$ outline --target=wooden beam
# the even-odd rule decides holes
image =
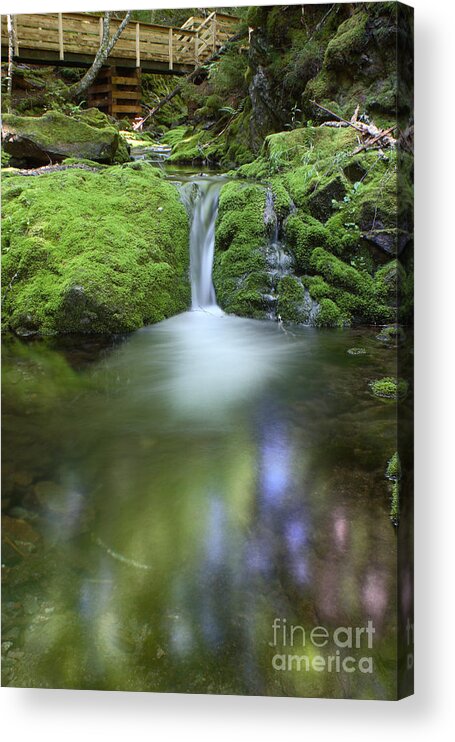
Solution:
[[[140,24],[136,22],[136,68],[140,68],[141,64],[140,47]]]
[[[100,16],[99,21],[99,41],[101,45],[101,43],[103,39],[103,17]]]
[[[136,76],[121,76],[118,75],[114,76],[113,75],[111,80],[113,85],[128,85],[137,86],[138,80]]]
[[[130,112],[133,113],[141,113],[142,109],[140,105],[133,105],[135,104],[126,105],[112,104],[112,112],[117,113],[121,112],[126,113]]]
[[[58,24],[59,46],[59,57],[60,61],[64,61],[64,55],[63,32],[63,22],[62,13],[58,13]]]
[[[169,27],[169,69],[173,71],[173,29]]]

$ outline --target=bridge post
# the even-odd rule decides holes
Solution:
[[[173,28],[169,28],[169,70],[173,70]]]
[[[64,57],[63,34],[63,22],[62,13],[58,13],[58,26],[59,48],[59,57],[60,61],[64,61]]]
[[[13,17],[13,26],[14,52],[14,56],[17,57],[19,56],[19,44],[17,26],[17,19],[15,14]]]
[[[140,24],[136,22],[136,68],[140,68],[141,64],[140,49]]]

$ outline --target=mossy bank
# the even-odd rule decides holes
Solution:
[[[354,129],[309,126],[268,136],[258,158],[230,173],[235,178],[243,178],[246,182],[233,181],[222,188],[216,236],[215,285],[221,305],[229,311],[256,317],[269,317],[272,305],[284,321],[305,322],[322,326],[344,326],[356,323],[383,325],[396,321],[401,306],[400,321],[406,321],[405,314],[412,285],[412,263],[407,262],[407,248],[412,236],[397,218],[397,152],[393,150],[355,153],[357,143]],[[287,258],[287,269],[281,277],[271,261],[271,251],[277,239]],[[408,190],[403,188],[400,206],[404,213],[412,209],[411,183]]]
[[[149,165],[127,164],[101,169],[98,173],[75,168],[32,177],[10,174],[3,177],[3,328],[22,336],[64,333],[117,333],[131,331],[144,325],[162,320],[187,308],[190,295],[188,276],[188,218],[175,187],[163,178],[160,171]]]

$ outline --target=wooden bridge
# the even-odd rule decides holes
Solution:
[[[236,33],[239,18],[214,12],[207,17],[191,17],[180,28],[130,21],[119,38],[103,70],[89,94],[89,103],[113,115],[136,115],[141,112],[140,101],[140,70],[161,74],[187,74],[208,59]],[[103,29],[103,16],[84,13],[50,13],[46,14],[22,14],[14,16],[15,43],[14,58],[16,63],[22,63],[83,67],[91,66],[99,46]],[[6,61],[8,54],[6,16],[1,17],[1,59]],[[112,35],[120,24],[121,20],[111,19],[110,27]]]

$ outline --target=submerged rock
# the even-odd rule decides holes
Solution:
[[[4,114],[2,122],[3,149],[11,156],[11,165],[16,166],[39,166],[61,161],[66,158],[81,158],[109,164],[126,162],[130,159],[127,145],[117,130],[105,115],[98,111],[96,116],[92,113],[93,109],[81,112],[76,117],[70,117],[56,111],[50,111],[40,117],[19,116],[11,114]]]

